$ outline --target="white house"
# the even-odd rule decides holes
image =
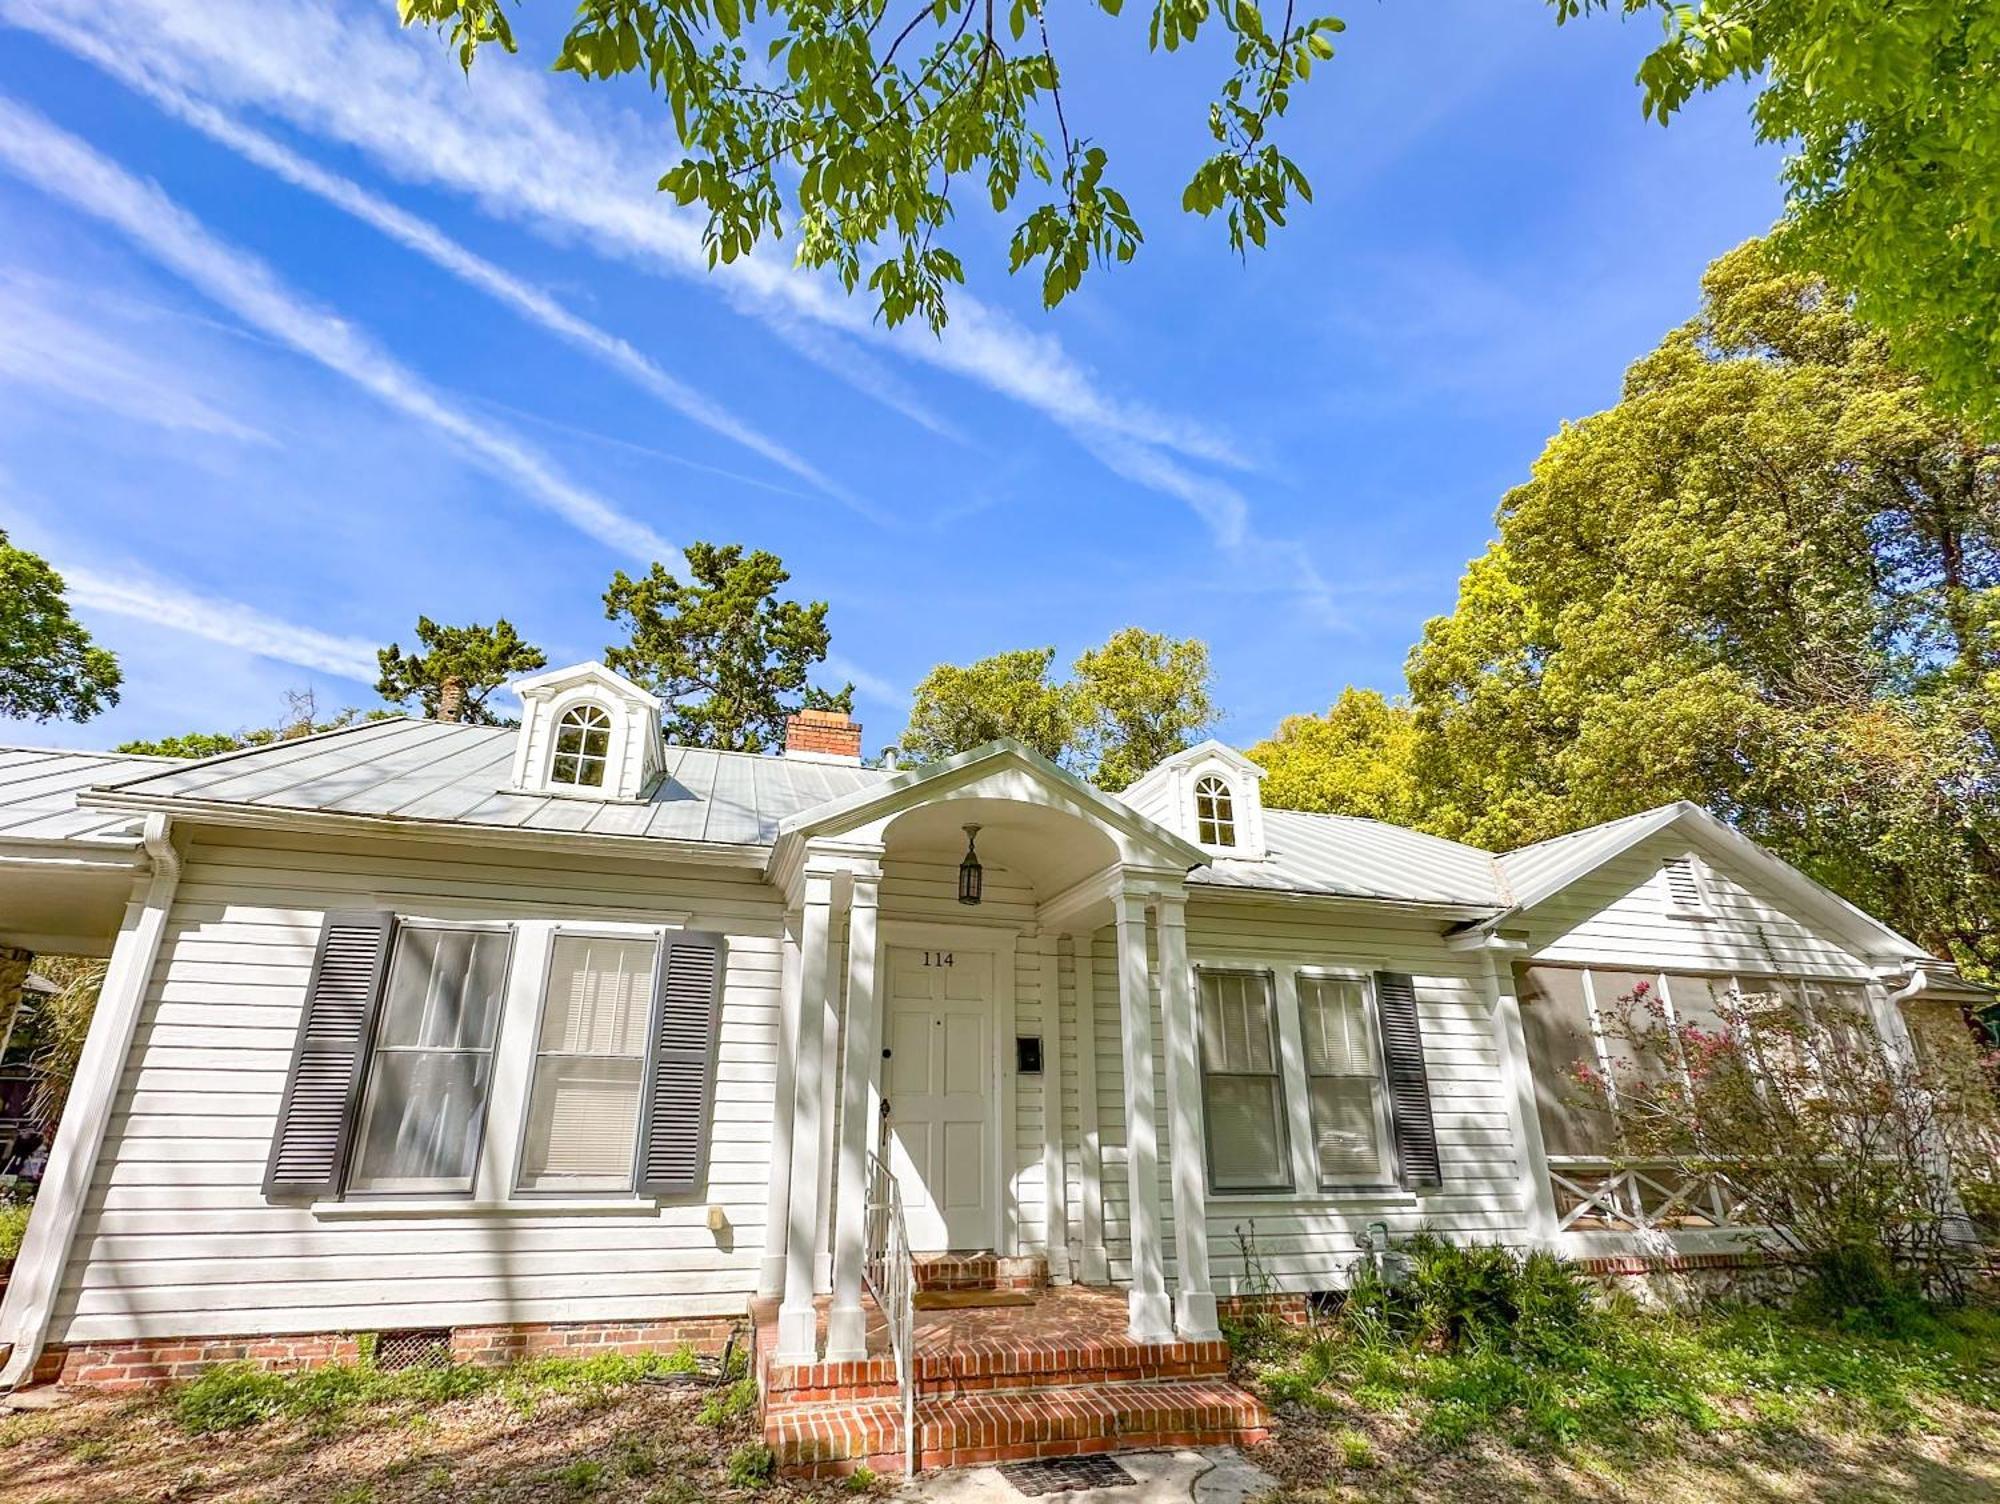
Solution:
[[[1071,1312],[1109,1310],[1136,1351],[1213,1354],[1219,1297],[1339,1289],[1373,1224],[1605,1255],[1672,1255],[1730,1246],[1724,1201],[1608,1165],[1561,1079],[1593,1042],[1593,1011],[1643,977],[1689,1013],[1718,988],[1842,991],[1899,1047],[1968,990],[1949,967],[1691,805],[1674,805],[1501,856],[1376,822],[1264,808],[1258,767],[1213,741],[1179,753],[1115,798],[1007,741],[904,772],[862,766],[859,727],[821,713],[800,717],[783,757],[664,746],[657,700],[595,663],[523,680],[520,729],[390,719],[189,763],[28,750],[0,751],[0,945],[111,958],[82,1068],[0,1317],[1,1379],[148,1380],[224,1356],[301,1361],[352,1351],[356,1333],[417,1334],[466,1352],[721,1339],[755,1310],[771,1403],[829,1363],[886,1361],[866,1317],[885,1281],[884,1186],[892,1180],[915,1254],[979,1254]]]

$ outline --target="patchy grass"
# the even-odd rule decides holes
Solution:
[[[1558,1341],[1469,1339],[1452,1348],[1360,1318],[1308,1336],[1267,1340],[1243,1373],[1272,1403],[1279,1425],[1258,1460],[1280,1477],[1293,1498],[1482,1502],[1497,1497],[1644,1501],[1648,1504],[1923,1499],[1929,1504],[2000,1499],[2000,1316],[1983,1310],[1925,1316],[1895,1336],[1861,1336],[1767,1311],[1740,1310],[1697,1318],[1640,1313],[1628,1307],[1606,1310]]]
[[[695,1369],[691,1353],[542,1360],[499,1371],[452,1366],[382,1373],[357,1365],[279,1376],[230,1365],[168,1393],[137,1398],[84,1397],[53,1411],[0,1415],[0,1504],[102,1504],[130,1500],[209,1500],[240,1504],[423,1504],[443,1498],[474,1504],[588,1500],[612,1504],[718,1504],[803,1491],[773,1480],[737,1375],[722,1387],[645,1382]]]

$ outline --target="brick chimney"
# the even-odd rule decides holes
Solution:
[[[840,711],[804,709],[788,718],[784,755],[794,759],[852,764],[860,764],[862,725]]]

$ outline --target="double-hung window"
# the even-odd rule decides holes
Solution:
[[[558,932],[552,946],[522,1149],[519,1185],[522,1190],[604,1191],[630,1188],[632,1182],[660,945],[652,939]]]
[[[510,930],[407,923],[398,929],[373,1044],[349,1189],[362,1192],[462,1192],[471,1189],[483,1124],[511,944]]]
[[[1317,1176],[1321,1189],[1386,1183],[1393,1178],[1388,1158],[1391,1133],[1386,1090],[1371,1001],[1362,979],[1300,976],[1297,983]]]
[[[1272,978],[1265,972],[1203,971],[1199,974],[1202,1081],[1210,1183],[1217,1192],[1285,1191],[1292,1187]]]

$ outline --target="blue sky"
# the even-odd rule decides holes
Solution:
[[[126,667],[124,702],[91,724],[0,725],[0,740],[81,745],[274,721],[286,689],[312,686],[322,707],[372,703],[373,646],[409,636],[414,618],[512,620],[558,662],[596,656],[610,639],[600,595],[612,572],[695,538],[760,545],[784,557],[797,595],[831,602],[835,680],[853,676],[870,747],[895,737],[910,688],[932,664],[1054,642],[1064,660],[1128,623],[1210,642],[1227,737],[1246,742],[1353,683],[1398,690],[1404,653],[1490,535],[1494,508],[1557,426],[1614,401],[1622,369],[1693,309],[1702,266],[1776,217],[1778,157],[1752,147],[1742,94],[1703,100],[1668,131],[1642,121],[1631,74],[1654,32],[1602,19],[1558,30],[1540,0],[1451,0],[1351,6],[1339,56],[1298,95],[1285,131],[1317,194],[1267,251],[1239,263],[1216,224],[1180,214],[1179,188],[1204,149],[1203,102],[1223,63],[1213,50],[1148,61],[1142,17],[1060,16],[1072,123],[1105,146],[1148,234],[1141,256],[1047,314],[1030,279],[1005,275],[1005,227],[968,202],[957,240],[971,278],[945,339],[872,326],[869,306],[790,270],[788,248],[724,276],[701,271],[695,226],[649,190],[672,145],[645,95],[545,73],[566,5],[527,7],[521,58],[485,57],[468,83],[433,39],[398,33],[390,5],[289,0],[0,0],[0,525],[69,576],[81,615]]]

